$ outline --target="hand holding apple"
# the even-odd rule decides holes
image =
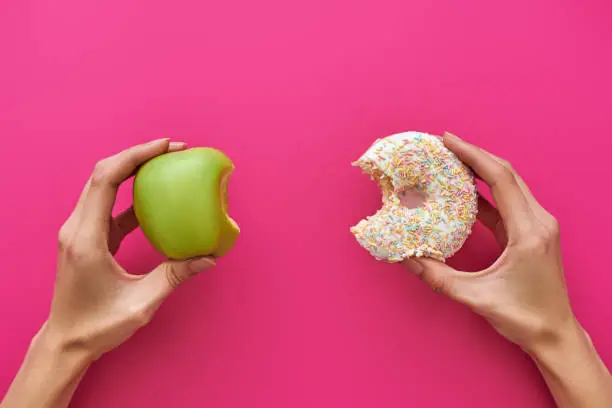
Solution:
[[[208,257],[198,257],[183,261],[173,260],[164,262],[145,275],[131,275],[115,261],[114,256],[125,236],[139,226],[132,207],[114,217],[112,213],[118,187],[134,173],[139,166],[156,156],[184,150],[186,144],[162,139],[133,147],[100,161],[88,181],[72,213],[60,230],[59,237],[57,276],[49,317],[32,342],[23,364],[0,405],[7,408],[18,407],[67,406],[76,387],[91,362],[125,341],[150,320],[165,298],[179,285],[199,272],[215,265],[214,260]]]
[[[133,174],[138,166],[157,156],[184,149],[186,144],[163,139],[135,146],[100,161],[88,181],[73,212],[60,230],[57,279],[49,318],[44,331],[54,333],[61,341],[73,346],[86,349],[87,353],[95,357],[113,348],[129,337],[139,327],[147,322],[165,298],[174,288],[200,271],[214,266],[214,260],[207,257],[201,257],[183,261],[171,260],[163,263],[146,275],[131,275],[115,261],[114,255],[124,237],[139,226],[132,207],[113,217],[112,212],[118,187]]]

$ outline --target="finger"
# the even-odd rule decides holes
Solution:
[[[91,175],[87,181],[82,191],[70,217],[68,221],[72,221],[74,219],[78,219],[82,211],[83,203],[89,191],[90,186],[91,182]],[[182,142],[170,142],[168,146],[167,152],[179,151],[185,149],[186,144]],[[130,175],[132,176],[135,174],[136,170]]]
[[[497,209],[484,197],[478,192],[478,218],[488,229],[494,230],[501,219],[500,215]]]
[[[512,166],[505,160],[487,151],[480,149],[485,153],[501,164],[508,168],[513,174],[530,207],[532,212],[535,214],[540,221],[548,219],[552,217],[548,212],[537,200],[524,180]]]
[[[89,226],[100,232],[101,236],[106,237],[113,207],[119,185],[133,174],[140,165],[157,156],[167,152],[185,147],[184,143],[170,144],[168,139],[161,139],[135,146],[103,160],[98,163],[90,179],[88,188],[83,200],[81,211],[87,216],[82,219]]]
[[[516,179],[511,171],[479,148],[468,143],[449,133],[444,134],[444,144],[463,162],[474,170],[490,188],[499,212],[509,235],[518,235],[529,227],[529,223],[531,211],[528,203]]]
[[[545,211],[543,207],[539,203],[527,185],[524,180],[508,163],[508,162],[493,154],[487,151],[482,150],[487,154],[497,161],[499,163],[505,166],[509,167],[517,181],[518,184],[526,198],[526,199],[531,206],[533,210],[538,211]]]
[[[171,141],[173,142],[169,142],[167,151],[166,153],[176,152],[177,151],[184,150],[187,146],[185,142],[179,142]],[[125,179],[135,176],[140,166],[139,166]]]
[[[132,206],[122,212],[115,217],[114,221],[119,231],[119,235],[120,241],[127,235],[136,229],[139,225],[138,221],[135,214],[133,207]]]
[[[478,194],[478,218],[486,227],[492,231],[496,239],[501,247],[505,247],[507,243],[507,238],[502,220],[498,211],[488,200],[479,193]]]
[[[202,257],[181,261],[170,260],[161,264],[157,267],[144,278],[145,285],[148,285],[148,289],[154,298],[163,300],[166,297],[173,291],[185,282],[194,276],[205,270],[211,269],[216,265],[215,260],[209,257]]]
[[[469,304],[469,295],[464,278],[469,274],[457,271],[444,263],[428,258],[406,258],[403,263],[411,271],[425,282],[430,288],[436,292],[441,293],[461,303]]]
[[[124,238],[131,232],[138,227],[139,224],[132,207],[130,207],[115,217],[111,222],[107,242],[109,251],[112,255],[116,254]]]

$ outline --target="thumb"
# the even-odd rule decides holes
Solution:
[[[201,257],[187,260],[169,260],[162,263],[149,273],[145,279],[154,287],[153,291],[164,297],[165,297],[187,280],[205,270],[213,268],[216,264],[215,260],[210,257]]]
[[[406,258],[403,262],[404,266],[410,270],[421,279],[436,292],[446,295],[455,300],[465,303],[465,280],[463,278],[464,273],[458,272],[453,268],[442,262],[428,258]]]

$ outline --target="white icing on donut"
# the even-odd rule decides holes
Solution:
[[[377,140],[354,164],[378,182],[383,194],[383,206],[377,213],[361,221],[351,229],[360,244],[376,258],[390,262],[398,262],[407,257],[429,257],[444,261],[460,249],[471,232],[477,213],[477,194],[473,174],[443,143],[439,137],[419,132],[404,132]],[[401,204],[399,193],[414,188],[426,196],[422,207],[408,208]]]

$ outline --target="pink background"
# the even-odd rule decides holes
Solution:
[[[610,184],[612,65],[612,4],[608,1],[556,0],[455,0],[162,1],[140,0],[3,0],[0,4],[0,226],[0,391],[7,389],[31,338],[47,314],[54,275],[57,230],[69,213],[96,160],[138,142],[169,136],[192,144],[220,147],[233,158],[237,167],[230,189],[230,211],[244,231],[236,247],[214,270],[189,283],[169,299],[150,326],[92,367],[75,397],[74,407],[547,407],[553,403],[529,359],[464,308],[436,294],[401,267],[375,262],[353,239],[348,227],[378,208],[379,196],[376,186],[349,164],[376,138],[403,130],[452,131],[512,161],[540,200],[561,221],[567,278],[575,309],[608,364],[612,364],[612,302]],[[453,263],[474,270],[488,265],[498,253],[488,234],[480,226]],[[132,235],[120,253],[120,261],[134,273],[143,273],[160,260],[139,232]],[[121,192],[120,208],[130,204],[128,187]]]

